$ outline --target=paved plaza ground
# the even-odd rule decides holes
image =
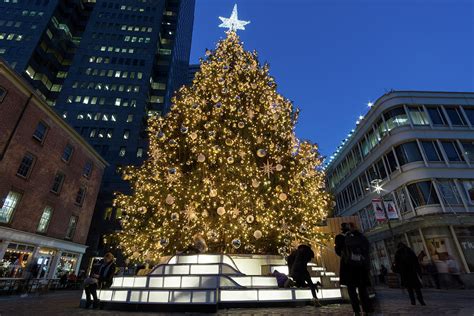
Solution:
[[[379,305],[374,315],[430,315],[434,316],[443,315],[464,315],[474,316],[474,290],[436,290],[428,289],[424,290],[427,306],[410,306],[407,294],[398,289],[377,288],[377,292]],[[53,293],[41,295],[31,295],[25,298],[17,296],[7,297],[0,297],[0,316],[13,315],[17,316],[26,315],[38,316],[43,315],[53,316],[58,315],[91,315],[96,316],[117,315],[144,316],[157,315],[161,316],[170,315],[200,315],[196,313],[153,313],[125,312],[105,310],[85,310],[78,307],[81,291],[59,291]],[[311,306],[288,308],[237,309],[221,310],[216,314],[220,315],[258,316],[269,315],[352,315],[350,304],[333,304],[317,308]]]

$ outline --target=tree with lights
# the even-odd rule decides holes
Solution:
[[[230,30],[214,51],[207,51],[191,86],[180,88],[173,99],[171,110],[163,117],[156,116],[149,119],[149,157],[141,167],[125,167],[123,178],[131,183],[133,195],[117,194],[114,205],[123,210],[122,231],[115,236],[125,255],[138,260],[157,260],[160,256],[173,254],[189,245],[196,234],[203,236],[212,252],[283,254],[288,252],[291,243],[297,240],[317,240],[323,237],[316,227],[326,217],[331,198],[324,188],[324,175],[320,168],[322,162],[316,145],[296,139],[294,128],[298,114],[291,102],[276,92],[276,85],[267,65],[260,65],[255,52],[245,51],[235,31]]]

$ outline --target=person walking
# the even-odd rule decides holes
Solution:
[[[410,299],[412,305],[416,305],[415,297],[415,293],[418,300],[421,305],[426,305],[423,298],[421,290],[421,267],[419,263],[418,258],[412,249],[403,243],[401,241],[397,246],[397,250],[395,254],[395,261],[392,268],[393,271],[400,274],[401,280],[401,285],[407,289]]]
[[[296,283],[296,287],[301,288],[309,286],[312,294],[313,300],[313,304],[318,307],[322,306],[321,305],[317,296],[317,286],[313,283],[310,275],[307,268],[307,264],[314,258],[314,253],[309,245],[301,244],[293,254],[292,258],[289,261],[290,275]]]
[[[361,315],[361,306],[364,313],[369,313],[373,311],[370,300],[367,287],[370,287],[369,264],[369,243],[366,237],[356,229],[353,223],[341,223],[341,233],[336,236],[335,241],[335,253],[341,258],[340,263],[340,285],[346,285],[353,310],[356,315]],[[358,290],[359,295],[356,294]]]
[[[385,284],[386,282],[386,277],[388,273],[388,271],[386,267],[382,264],[380,268],[379,280],[381,284]]]
[[[457,262],[450,254],[447,261],[448,271],[454,281],[463,289],[465,288],[465,285],[461,278],[460,273],[461,275],[461,271]]]

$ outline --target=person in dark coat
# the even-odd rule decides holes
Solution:
[[[100,265],[98,264],[93,266],[90,277],[84,280],[84,288],[86,296],[86,303],[85,308],[89,308],[92,304],[91,295],[93,299],[93,307],[94,309],[99,307],[99,300],[97,296],[97,289],[106,289],[110,288],[113,282],[113,277],[115,274],[116,266],[114,260],[114,256],[109,252],[104,255],[103,261]]]
[[[419,263],[418,258],[411,248],[404,244],[405,243],[400,242],[397,246],[397,250],[395,254],[395,261],[392,268],[393,271],[400,274],[401,280],[401,285],[407,289],[410,299],[412,305],[416,305],[415,296],[415,292],[417,298],[421,305],[426,305],[423,299],[421,291],[421,267]]]
[[[307,268],[307,264],[314,258],[314,253],[309,245],[300,244],[294,253],[293,257],[288,261],[290,269],[289,271],[291,276],[295,282],[297,287],[301,288],[309,286],[313,297],[313,303],[317,306],[321,306],[317,297],[316,293],[317,289],[312,280]],[[293,262],[290,264],[290,260]]]
[[[116,266],[115,262],[114,261],[114,256],[110,252],[105,254],[102,265],[100,267],[99,271],[98,284],[98,288],[101,289],[107,289],[111,287],[113,282],[113,278],[115,274]]]
[[[335,253],[341,258],[340,263],[340,284],[347,286],[348,292],[353,310],[356,315],[359,315],[361,311],[360,304],[365,313],[372,312],[372,309],[367,288],[371,285],[369,273],[370,268],[369,259],[369,243],[366,237],[356,229],[352,223],[341,223],[341,234],[338,234],[335,239]],[[357,296],[357,289],[359,294]]]

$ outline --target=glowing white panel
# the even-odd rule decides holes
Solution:
[[[145,276],[141,277],[135,277],[134,280],[134,285],[132,286],[137,287],[146,287],[146,285],[147,277],[143,277]]]
[[[276,270],[281,273],[283,273],[287,275],[289,274],[288,266],[271,266],[270,268],[270,272],[272,273]]]
[[[255,276],[257,277],[252,277],[252,286],[261,287],[278,287],[278,284],[276,278],[272,276],[271,277],[267,277],[263,276],[261,277]]]
[[[149,280],[149,288],[162,288],[163,286],[163,277],[150,277]]]
[[[312,295],[310,290],[309,288],[307,289],[298,289],[294,290],[295,294],[295,299],[298,300],[308,300],[312,299]]]
[[[231,279],[229,278],[224,277],[220,277],[220,287],[236,287],[240,285],[238,284],[233,283]]]
[[[212,274],[219,274],[219,265],[215,264],[211,264],[207,265],[192,265],[191,268],[191,274],[194,275],[201,275]]]
[[[122,286],[125,287],[133,287],[134,281],[135,278],[133,277],[124,277],[123,280]]]
[[[313,272],[314,271],[325,271],[325,268],[316,266],[311,268]]]
[[[179,276],[168,276],[164,278],[163,288],[180,288],[181,286],[181,277]]]
[[[215,292],[213,291],[194,291],[192,295],[192,302],[195,303],[215,303]]]
[[[237,270],[238,270],[238,269],[234,262],[229,256],[225,255],[223,257],[222,263],[228,264],[230,266]]]
[[[130,298],[130,302],[140,302],[141,292],[142,291],[131,291]]]
[[[337,275],[333,272],[325,272],[325,275],[328,276],[334,276]]]
[[[232,279],[231,280],[235,281],[238,285],[246,287],[248,287],[252,285],[252,278],[247,276],[233,276],[228,278]]]
[[[201,254],[202,255],[198,255],[198,263],[201,264],[222,263],[222,257],[221,255],[217,255]]]
[[[316,282],[321,282],[321,278],[319,277],[312,277],[311,279],[314,284],[318,283]]]
[[[199,288],[200,286],[200,277],[198,276],[183,276],[181,282],[181,288]]]
[[[181,256],[176,256],[177,263],[182,264],[197,264],[198,262],[198,256],[196,255],[179,255]]]
[[[128,291],[114,291],[112,298],[112,301],[123,302],[124,302],[128,299],[127,298]]]
[[[164,268],[165,266],[163,265],[161,265],[159,266],[154,269],[152,274],[155,275],[162,275],[164,272]]]
[[[99,299],[103,301],[111,301],[112,297],[112,295],[113,291],[109,290],[100,290],[98,294]]]
[[[293,295],[292,290],[288,289],[274,289],[272,290],[259,290],[259,301],[273,301],[288,300],[292,300]]]
[[[148,302],[148,298],[149,292],[147,291],[142,291],[141,293],[140,302],[144,303]]]
[[[171,291],[170,302],[177,303],[190,303],[191,301],[191,296],[192,292],[190,291],[173,291],[172,293]]]
[[[341,298],[341,293],[340,289],[322,289],[321,292],[321,298],[326,299],[330,299]]]
[[[199,278],[201,279],[200,288],[217,288],[218,286],[218,277],[216,276],[203,276]]]
[[[85,291],[83,291],[81,299],[85,300],[86,298],[86,296]]]
[[[257,301],[258,299],[258,290],[221,290],[220,295],[220,300],[223,302],[229,302],[248,301]]]
[[[178,259],[178,256],[175,256],[171,257],[167,264],[176,264]]]
[[[340,280],[339,277],[332,277],[331,276],[330,281],[337,282]]]
[[[149,294],[148,302],[151,303],[168,303],[169,293],[168,291],[150,291]]]
[[[189,274],[190,265],[170,265],[165,267],[165,273],[163,273],[167,275],[170,274]]]
[[[122,283],[124,278],[122,277],[115,277],[114,276],[113,281],[112,287],[122,287]]]

